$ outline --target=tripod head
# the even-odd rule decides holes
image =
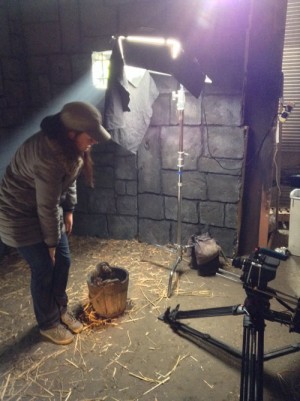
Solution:
[[[274,280],[276,276],[276,272],[281,260],[286,260],[287,256],[269,249],[263,248],[256,248],[247,259],[238,257],[232,260],[232,265],[242,269],[242,274],[240,277],[247,295],[247,299],[250,303],[249,307],[251,307],[251,301],[255,300],[254,304],[256,304],[258,299],[264,302],[265,311],[265,318],[272,321],[277,321],[288,325],[291,332],[295,332],[300,333],[300,298],[298,299],[268,287],[268,282]],[[273,297],[281,304],[289,310],[290,314],[270,310],[268,300]],[[297,307],[292,307],[291,304]]]

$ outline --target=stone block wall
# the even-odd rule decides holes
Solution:
[[[93,155],[95,162],[95,190],[86,190],[83,182],[79,180],[79,203],[76,214],[75,231],[80,234],[119,238],[134,238],[149,243],[165,244],[176,243],[177,237],[178,181],[178,165],[179,126],[176,101],[172,100],[172,92],[177,90],[178,83],[172,78],[164,78],[153,75],[160,93],[153,106],[153,114],[150,126],[140,145],[136,155],[129,152],[113,143],[101,148],[95,148]],[[203,94],[198,100],[187,92],[184,114],[184,157],[181,216],[182,226],[182,244],[185,245],[192,234],[197,234],[208,230],[218,241],[227,255],[233,255],[237,244],[239,203],[241,199],[244,156],[247,138],[241,123],[242,113],[241,95],[218,93],[215,88],[206,87]]]
[[[1,1],[0,4],[0,96],[0,147],[1,151],[0,164],[0,177],[1,177],[10,158],[11,154],[15,150],[13,132],[16,125],[22,124],[25,120],[29,112],[29,91],[27,77],[28,79],[28,70],[25,60],[25,43],[23,35],[21,20],[21,10],[17,1],[6,2]]]
[[[239,203],[241,199],[244,156],[247,137],[242,126],[242,109],[241,94],[224,94],[220,88],[206,86],[200,98],[196,99],[187,92],[184,114],[184,163],[182,181],[182,206],[181,210],[182,230],[182,243],[186,244],[190,236],[207,230],[217,239],[227,255],[233,254],[237,241]],[[139,149],[138,158],[138,181],[139,219],[139,239],[148,242],[176,242],[177,226],[178,163],[179,125],[176,115],[177,105],[172,99],[172,90],[176,90],[176,83],[170,86],[169,93],[161,93],[154,105],[154,113],[151,125]],[[161,91],[161,82],[159,77],[158,86]]]
[[[80,177],[78,181],[78,205],[76,209],[74,225],[74,232],[80,235],[96,236],[104,238],[132,239],[137,237],[138,217],[137,200],[137,179],[136,156],[116,144],[112,142],[101,147],[95,146],[93,150],[94,170],[94,177],[95,187],[92,189],[86,187],[83,177]]]

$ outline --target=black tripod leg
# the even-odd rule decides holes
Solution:
[[[242,366],[241,370],[240,389],[240,401],[247,401],[248,399],[248,382],[249,378],[250,360],[250,339],[251,321],[249,316],[244,316],[243,342],[242,349]]]
[[[263,401],[263,372],[264,350],[264,322],[259,322],[258,326],[254,327],[250,316],[244,316],[244,332],[243,337],[242,360],[241,378],[240,387],[240,401]]]
[[[257,333],[258,335],[257,353],[256,368],[256,401],[263,400],[263,386],[264,366],[263,368],[264,360],[264,323],[263,321]]]
[[[257,365],[257,339],[256,334],[257,334],[254,328],[249,329],[251,333],[250,346],[250,366],[249,383],[248,381],[249,389],[249,400],[257,401],[256,392],[257,394],[257,383],[256,381],[257,377],[256,373]]]

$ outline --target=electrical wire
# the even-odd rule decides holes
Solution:
[[[203,121],[205,123],[201,125],[206,129],[207,139],[207,147],[209,155],[223,170],[232,171],[236,171],[240,169],[238,168],[233,168],[225,167],[220,161],[220,160],[213,156],[209,146],[208,134],[209,134],[208,126],[206,117],[206,113],[204,104],[203,99],[204,101],[204,92],[203,92],[201,104],[201,110],[202,116],[201,121]]]
[[[276,159],[278,152],[278,144],[276,144],[273,160],[273,163],[275,167],[275,178],[276,186],[278,190],[278,195],[281,196],[281,192],[279,174],[280,173],[279,170],[278,165]]]
[[[276,113],[273,117],[269,128],[266,132],[260,144],[252,158],[248,161],[246,162],[246,166],[248,166],[255,162],[257,159],[263,147],[264,143],[268,136],[274,128],[274,123],[277,118],[278,118],[278,114]]]
[[[209,146],[208,136],[209,130],[206,118],[206,115],[205,108],[203,100],[204,96],[203,95],[201,105],[202,115],[204,123],[203,125],[206,129],[207,137],[207,146],[208,152],[211,158],[217,162],[217,163],[222,169],[231,171],[235,170],[239,170],[237,168],[233,168],[225,167],[217,158],[213,156]],[[278,113],[276,113],[272,119],[271,123],[269,128],[265,134],[257,150],[253,156],[250,160],[246,161],[245,166],[249,166],[256,161],[260,153],[264,143],[266,139],[274,127],[274,122],[276,121],[274,120],[278,118]]]

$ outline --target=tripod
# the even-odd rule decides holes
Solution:
[[[290,326],[290,331],[300,332],[299,315],[300,311],[299,300],[286,294],[281,293],[284,297],[277,296],[276,290],[267,287],[263,290],[258,290],[244,285],[247,296],[243,304],[241,305],[184,311],[179,311],[179,305],[171,311],[169,307],[164,314],[158,318],[170,325],[173,330],[179,334],[183,333],[195,339],[199,339],[223,350],[233,356],[241,359],[240,394],[240,401],[263,401],[263,369],[264,361],[295,352],[300,351],[300,343],[281,348],[264,354],[264,338],[265,320],[278,322]],[[243,322],[243,333],[242,352],[212,337],[208,334],[198,331],[178,321],[180,319],[188,319],[219,316],[225,316],[228,315],[244,315]],[[274,297],[281,304],[294,313],[294,315],[284,312],[274,311],[270,309],[270,299]],[[294,311],[288,303],[288,302],[298,305]]]

